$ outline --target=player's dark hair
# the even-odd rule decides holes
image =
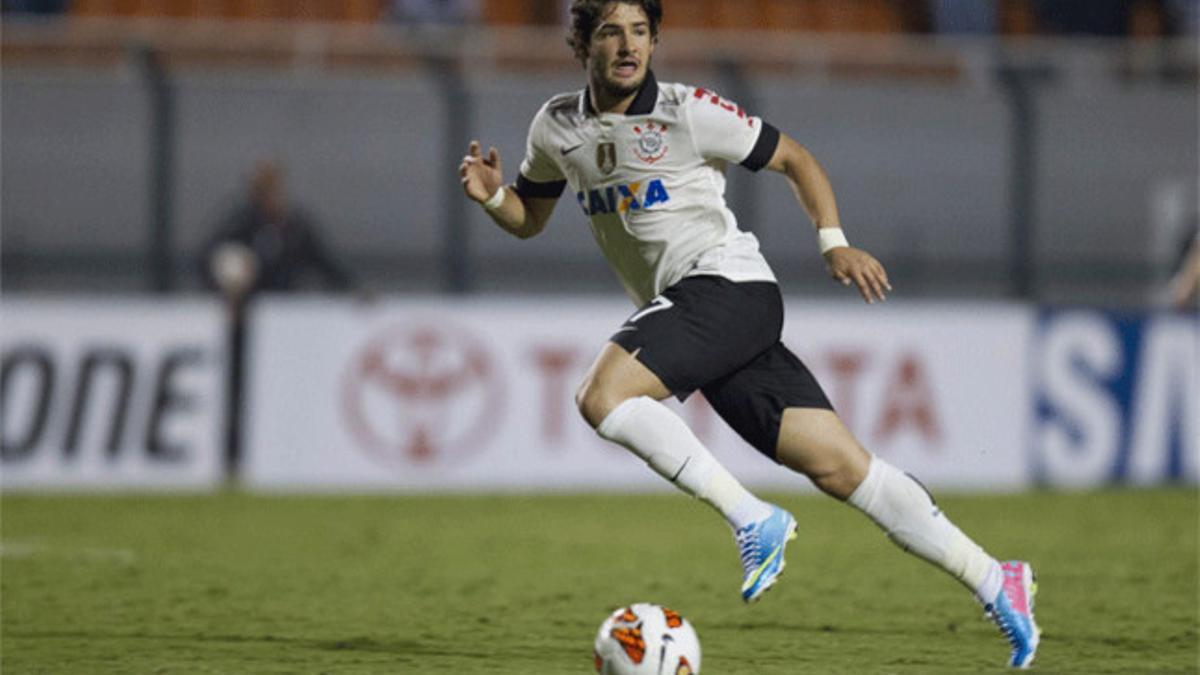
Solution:
[[[573,0],[570,7],[570,31],[567,40],[578,60],[585,65],[592,35],[604,15],[609,4],[617,3],[640,6],[648,18],[652,37],[656,40],[663,13],[661,0]]]

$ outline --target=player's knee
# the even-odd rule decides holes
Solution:
[[[808,473],[809,477],[816,486],[827,494],[843,501],[847,500],[864,479],[866,472],[854,462],[838,462],[816,467]]]
[[[593,428],[598,427],[603,421],[626,397],[620,395],[612,388],[601,385],[593,379],[588,379],[578,389],[575,399],[577,407],[584,418]]]
[[[862,479],[856,481],[845,467],[836,467],[830,469],[811,472],[809,476],[813,483],[821,490],[827,494],[843,501],[849,498]]]
[[[865,478],[870,467],[871,457],[849,434],[818,434],[809,433],[788,435],[781,438],[777,451],[777,459],[790,468],[805,475],[823,492],[841,500],[847,500]]]
[[[843,501],[848,499],[865,477],[869,463],[869,459],[863,462],[855,455],[847,453],[823,452],[810,452],[804,453],[792,453],[785,463],[792,468],[806,475],[814,485],[827,494]]]

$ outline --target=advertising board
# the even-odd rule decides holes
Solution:
[[[447,301],[439,298],[358,305],[327,301],[277,299],[258,305],[252,336],[245,477],[249,485],[267,488],[347,488],[417,490],[499,490],[648,489],[669,487],[630,453],[597,437],[576,411],[572,396],[595,355],[633,309],[623,301],[567,299],[475,299]],[[789,306],[785,342],[812,368],[841,414],[866,447],[936,486],[1002,491],[1029,484],[1025,431],[1028,378],[1024,362],[1033,325],[1029,311],[1004,304],[968,314],[958,305],[864,308],[848,304],[796,304]],[[728,428],[697,393],[676,408],[716,456],[749,485],[787,489],[803,488],[808,482],[760,455]]]
[[[5,298],[0,333],[0,484],[5,488],[202,488],[217,485],[223,473],[222,431],[225,414],[225,324],[219,304],[202,300],[148,300]]]

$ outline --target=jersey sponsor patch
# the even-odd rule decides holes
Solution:
[[[707,99],[709,103],[731,113],[734,113],[740,119],[744,119],[751,128],[754,126],[754,118],[746,113],[746,111],[739,105],[730,101],[711,91],[701,87],[697,87],[694,93],[695,98],[703,100]]]
[[[647,209],[656,205],[670,201],[670,196],[662,180],[657,178],[647,181],[637,181],[629,183],[623,183],[577,192],[577,199],[585,215],[592,216],[604,214],[623,214],[629,211]]]

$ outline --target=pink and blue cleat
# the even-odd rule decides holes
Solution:
[[[1001,564],[1003,575],[1003,585],[995,600],[984,607],[985,613],[1000,629],[1012,647],[1009,667],[1026,669],[1033,661],[1040,639],[1040,631],[1034,618],[1034,598],[1037,589],[1036,578],[1029,564],[1021,561],[1006,561]]]
[[[793,516],[781,507],[773,506],[771,514],[766,518],[734,531],[744,572],[744,578],[741,590],[743,600],[748,603],[754,602],[775,583],[785,567],[784,550],[787,543],[796,538],[797,525]]]

